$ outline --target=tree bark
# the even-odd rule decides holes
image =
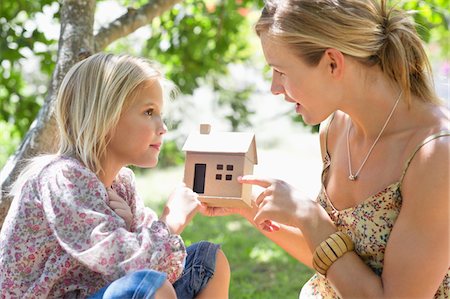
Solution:
[[[103,50],[107,45],[120,38],[129,34],[149,22],[182,0],[152,0],[137,10],[131,9],[125,14],[104,28],[100,29],[96,37],[94,37],[93,28],[96,4],[96,0],[63,0],[60,12],[61,29],[55,70],[53,72],[46,99],[37,117],[15,154],[8,159],[0,174],[0,229],[13,199],[8,195],[8,191],[20,172],[25,160],[42,153],[51,153],[57,151],[58,141],[58,131],[53,113],[57,92],[63,78],[72,65],[96,52]]]

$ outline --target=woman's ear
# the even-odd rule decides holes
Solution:
[[[325,53],[324,57],[328,72],[333,76],[333,77],[338,78],[342,76],[345,65],[345,58],[342,52],[339,51],[333,48],[330,48],[325,51]]]

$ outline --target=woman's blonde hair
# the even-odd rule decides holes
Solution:
[[[57,155],[41,155],[26,161],[20,175],[9,190],[11,195],[18,194],[28,179],[37,174],[44,167],[59,155],[71,156],[79,160],[87,167],[98,175],[102,170],[101,159],[106,152],[106,148],[122,113],[127,109],[134,99],[136,94],[144,84],[158,81],[163,87],[165,97],[172,96],[176,90],[175,85],[165,78],[157,65],[153,62],[143,58],[134,57],[127,55],[118,55],[102,53],[98,53],[79,62],[70,69],[62,81],[57,97],[55,114],[59,131],[59,149]]]
[[[431,68],[421,40],[416,32],[413,21],[407,13],[392,7],[388,8],[386,0],[267,0],[255,29],[258,35],[264,33],[273,39],[289,45],[308,65],[316,66],[327,48],[334,48],[368,66],[379,65],[382,71],[403,90],[404,97],[409,104],[411,100],[411,94],[426,102],[439,103],[440,101],[434,90]]]

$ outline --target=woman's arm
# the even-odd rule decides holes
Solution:
[[[385,254],[383,275],[379,278],[361,259],[355,252],[348,252],[331,265],[327,273],[327,278],[342,298],[432,298],[449,269],[450,232],[449,223],[449,142],[443,139],[431,142],[423,147],[410,165],[402,187],[403,203],[401,211],[390,235]],[[288,223],[301,229],[307,244],[314,249],[333,232],[328,215],[314,202],[300,196],[288,185],[283,182],[274,180],[270,182],[259,179],[251,178],[244,181],[260,185],[267,184],[265,194],[256,201],[259,209],[254,221],[259,225],[268,219]]]
[[[402,209],[394,226],[387,244],[385,255],[383,273],[381,278],[370,273],[355,253],[350,253],[337,260],[330,268],[328,272],[328,278],[343,297],[412,298],[432,298],[442,281],[449,268],[450,263],[449,256],[450,249],[449,198],[449,138],[441,138],[427,144],[418,152],[409,167],[401,188],[403,200]]]

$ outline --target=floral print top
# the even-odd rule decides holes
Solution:
[[[443,133],[430,136],[420,145],[416,149],[414,153],[407,162],[403,172],[402,178],[397,182],[390,185],[383,190],[371,196],[357,206],[342,210],[337,210],[330,201],[323,184],[317,200],[329,215],[339,230],[350,236],[355,245],[355,251],[366,264],[371,267],[376,274],[381,275],[383,268],[384,254],[389,236],[402,206],[401,182],[412,159],[421,146],[434,139],[443,136],[450,136],[450,132],[443,132]],[[316,273],[303,287],[300,294],[300,299],[311,298],[322,298],[333,299],[339,297],[331,285],[325,277]],[[435,294],[434,298],[450,298],[450,268]],[[331,160],[327,149],[327,153],[324,159],[324,166],[322,176],[323,183],[329,169]]]
[[[185,246],[180,236],[171,234],[165,223],[159,221],[155,212],[145,207],[142,200],[137,196],[134,183],[134,175],[129,168],[122,168],[111,187],[130,205],[134,217],[131,228],[127,231],[125,221],[108,206],[108,196],[105,187],[95,174],[76,159],[57,156],[24,184],[20,194],[16,195],[3,225],[0,237],[0,298],[84,298],[127,273],[139,269],[148,268],[167,273],[169,281],[173,282],[181,275],[186,254]]]

